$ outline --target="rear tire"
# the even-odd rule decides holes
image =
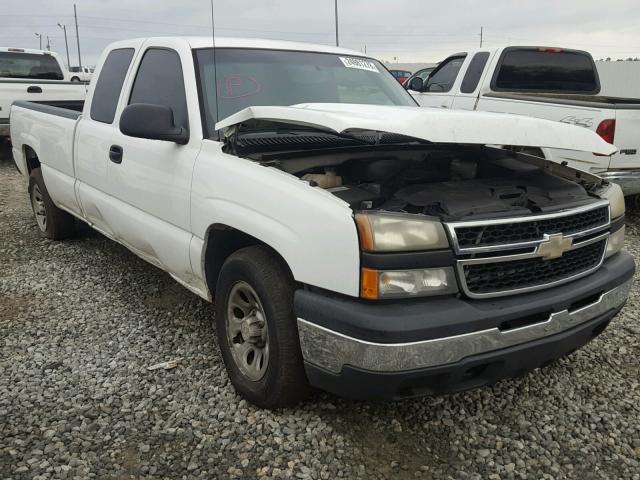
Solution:
[[[41,232],[48,238],[58,240],[72,236],[75,232],[75,220],[73,216],[55,206],[48,193],[40,168],[34,168],[30,175],[28,191],[31,205],[38,226]]]
[[[255,405],[266,408],[277,408],[291,406],[308,396],[311,390],[305,374],[293,304],[294,282],[288,269],[272,250],[264,246],[253,246],[238,250],[229,257],[222,267],[217,284],[215,302],[215,318],[217,339],[230,380],[238,392]]]
[[[75,77],[72,77],[70,81],[75,83],[80,82],[80,79],[81,78],[73,76]]]

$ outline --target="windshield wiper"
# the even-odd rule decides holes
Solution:
[[[245,135],[259,135],[270,136],[274,135],[278,136],[281,135],[298,136],[302,137],[320,134],[329,137],[338,138],[357,142],[361,144],[370,145],[374,145],[378,143],[376,139],[365,138],[352,134],[337,132],[329,130],[310,128],[292,128],[280,127],[278,128],[246,129],[238,129],[235,133],[236,138],[239,138]]]

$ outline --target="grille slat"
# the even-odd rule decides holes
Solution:
[[[521,243],[542,240],[544,234],[562,233],[567,236],[608,224],[608,205],[568,216],[520,222],[467,226],[455,226],[455,234],[459,248],[487,247],[505,244]]]
[[[598,266],[602,259],[606,245],[606,239],[585,246],[573,249],[557,259],[547,260],[538,257],[512,261],[464,265],[463,270],[466,284],[468,291],[474,294],[487,294],[525,288],[530,288],[551,283],[581,274]]]

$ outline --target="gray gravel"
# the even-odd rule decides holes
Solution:
[[[258,410],[240,399],[228,382],[218,349],[212,341],[212,307],[180,287],[167,275],[87,228],[77,239],[59,243],[41,239],[30,211],[24,184],[9,161],[0,162],[0,478],[208,478],[482,478],[499,479],[522,478],[640,478],[640,330],[637,288],[620,316],[601,337],[567,359],[525,377],[468,393],[387,404],[352,402],[322,393],[296,409],[274,412]],[[628,226],[627,250],[640,256],[640,228],[631,217]],[[174,370],[147,371],[146,366],[180,357],[184,359]]]

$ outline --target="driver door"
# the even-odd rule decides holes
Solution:
[[[195,85],[195,80],[190,76],[194,70],[191,52],[187,49],[178,51],[159,40],[141,52],[138,64],[125,92],[123,106],[135,104],[150,104],[172,108],[174,124],[190,131],[190,139],[183,145],[170,141],[141,138],[126,135],[118,128],[110,139],[112,156],[108,168],[108,189],[113,200],[110,206],[111,222],[115,238],[146,260],[162,268],[188,285],[193,277],[189,255],[189,247],[191,239],[190,204],[190,190],[193,168],[202,143],[199,112],[197,108],[188,108],[189,105],[197,105],[196,93],[185,88],[185,77]]]
[[[446,59],[429,75],[421,91],[408,90],[414,97],[420,106],[428,107],[447,108],[452,108],[454,97],[454,86],[457,82],[458,77],[467,54],[460,54]]]

